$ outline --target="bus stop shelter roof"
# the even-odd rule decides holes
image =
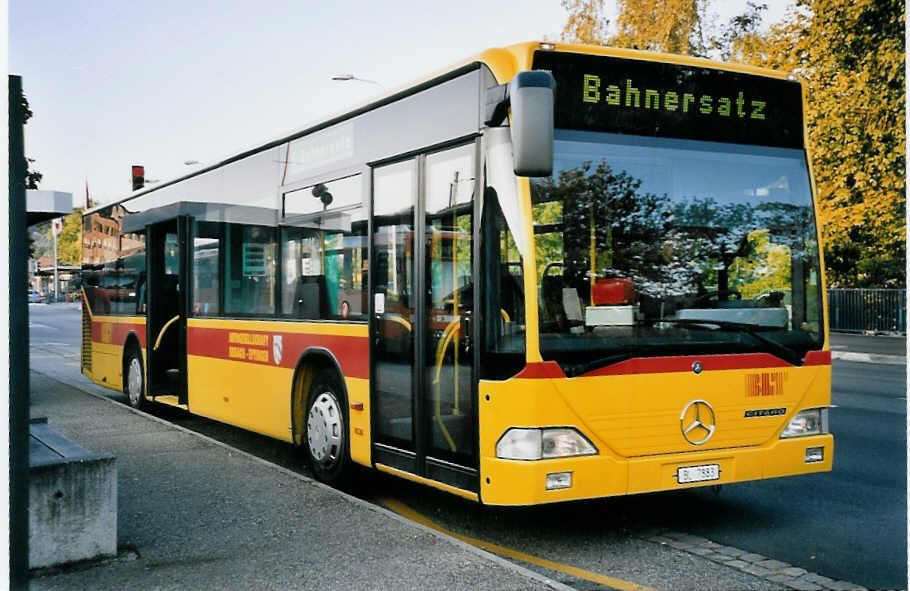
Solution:
[[[30,226],[69,214],[73,211],[72,202],[72,193],[48,190],[26,190],[27,225]]]

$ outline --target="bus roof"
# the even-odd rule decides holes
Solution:
[[[264,150],[274,147],[397,100],[484,64],[490,69],[499,84],[508,83],[518,72],[531,69],[534,52],[540,50],[610,56],[717,69],[783,79],[796,79],[790,73],[742,64],[721,62],[696,57],[595,45],[575,44],[544,41],[530,41],[497,48],[491,48],[421,78],[405,84],[347,109],[310,122],[302,127],[296,127],[269,140],[258,144],[186,174],[132,193],[124,197],[88,210],[83,214],[89,214],[155,191],[193,177],[206,173]]]

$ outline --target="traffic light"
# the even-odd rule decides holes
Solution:
[[[144,173],[144,166],[136,165],[132,165],[132,190],[135,191],[143,188],[145,182]]]

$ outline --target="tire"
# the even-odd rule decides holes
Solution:
[[[124,363],[124,377],[123,390],[127,397],[130,406],[137,409],[145,408],[146,404],[144,388],[144,370],[140,353],[136,347],[131,347]]]
[[[336,371],[325,369],[319,372],[314,379],[308,396],[304,427],[303,447],[316,479],[333,486],[340,487],[348,483],[351,470],[351,463],[349,455],[349,441],[347,401]]]

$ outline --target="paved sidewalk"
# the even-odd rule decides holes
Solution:
[[[347,589],[568,589],[564,585],[301,476],[145,414],[86,393],[38,373],[31,372],[32,416],[47,416],[51,426],[94,452],[107,452],[116,455],[119,494],[118,523],[119,558],[86,568],[32,578],[31,589],[150,590],[236,589],[240,590]]]
[[[906,364],[906,337],[898,336],[875,336],[856,334],[832,332],[830,336],[830,346],[833,359],[838,360],[870,363],[891,364]]]

